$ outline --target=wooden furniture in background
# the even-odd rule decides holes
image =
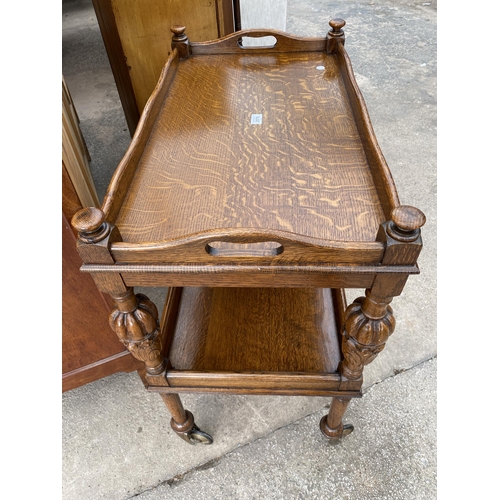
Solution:
[[[201,41],[214,39],[234,32],[233,0],[190,0],[188,9],[185,0],[93,0],[94,8],[131,135],[134,133],[141,113],[149,97],[153,91],[165,62],[170,54],[170,46],[169,29],[171,25],[189,23],[191,30],[190,35],[192,40]]]
[[[74,191],[77,197],[80,201],[83,207],[90,206],[95,206],[98,202],[98,198],[93,181],[89,165],[90,158],[87,147],[79,126],[79,119],[67,86],[63,76],[62,81],[62,152],[63,170],[65,169],[71,183],[74,187]],[[69,185],[64,183],[64,174],[63,177],[63,187]],[[65,194],[63,190],[63,199]]]
[[[325,38],[302,38],[271,30],[246,30],[209,42],[189,42],[183,26],[173,27],[172,50],[130,145],[110,184],[101,208],[86,207],[71,219],[79,235],[77,246],[84,263],[82,271],[91,275],[100,290],[110,295],[115,303],[109,322],[121,341],[145,366],[144,380],[148,390],[160,393],[172,415],[171,428],[187,442],[211,444],[213,438],[195,426],[193,415],[182,407],[179,392],[332,396],[330,411],[319,424],[326,438],[336,441],[354,429],[341,421],[350,398],[361,396],[363,368],[377,356],[395,329],[391,300],[401,294],[409,275],[418,274],[417,259],[422,247],[421,230],[426,218],[419,209],[400,204],[392,176],[379,147],[344,46],[343,20],[334,19]],[[133,286],[170,287],[160,322],[155,305],[143,294],[135,294]],[[275,37],[274,47],[241,47],[240,37]],[[344,288],[364,288],[366,293],[347,307]]]
[[[90,172],[88,152],[78,124],[79,120],[63,78],[62,87],[62,282],[62,387],[63,392],[119,371],[131,371],[137,369],[138,363],[110,331],[108,319],[112,306],[110,299],[99,291],[91,277],[81,274],[80,269],[82,261],[76,249],[76,235],[69,222],[76,212],[85,207],[97,204],[98,199]]]

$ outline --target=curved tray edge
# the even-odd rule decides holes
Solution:
[[[301,37],[292,35],[278,30],[270,29],[246,29],[225,36],[219,39],[203,42],[190,42],[191,55],[226,54],[240,53],[240,54],[261,52],[265,53],[322,51],[326,51],[326,37]],[[243,47],[238,41],[243,37],[265,37],[272,36],[276,38],[276,45],[269,47]]]
[[[266,229],[258,230],[247,228],[231,228],[227,229],[216,229],[193,234],[184,237],[156,242],[133,243],[119,242],[112,244],[111,251],[116,262],[150,262],[207,263],[240,262],[261,264],[265,262],[270,262],[278,264],[299,262],[308,263],[319,263],[372,264],[381,262],[385,248],[384,244],[379,242],[358,242],[332,241],[295,234],[290,232]],[[228,253],[212,253],[209,246],[217,242],[224,242],[230,245],[264,243],[276,243],[282,246],[281,251],[270,254],[261,250],[251,249],[246,253],[244,248],[236,255]]]
[[[165,97],[176,72],[180,60],[178,50],[174,49],[164,66],[157,84],[154,90],[146,104],[131,142],[123,158],[120,162],[113,175],[102,203],[101,208],[105,215],[107,221],[113,222],[118,214],[129,186],[133,178],[136,169],[155,123],[162,104]]]
[[[390,170],[383,155],[375,135],[365,102],[356,80],[350,59],[343,44],[338,44],[336,55],[342,74],[347,93],[356,122],[357,126],[363,146],[378,194],[387,219],[390,219],[390,214],[392,210],[400,205],[397,189]]]

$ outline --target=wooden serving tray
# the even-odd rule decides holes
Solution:
[[[123,241],[113,244],[112,252],[117,262],[167,262],[198,263],[240,259],[266,259],[275,262],[313,262],[380,263],[384,247],[376,241],[377,231],[399,202],[391,175],[378,146],[343,44],[323,38],[297,38],[280,32],[249,30],[211,42],[175,45],[157,86],[147,105],[129,150],[114,175],[102,207],[106,220],[118,227]],[[262,36],[271,34],[278,40],[273,48],[241,48],[241,36]]]
[[[351,241],[374,241],[379,225],[385,218],[356,126],[336,59],[323,53],[302,53],[266,55],[211,55],[190,58],[181,63],[157,118],[116,221],[125,240],[134,243],[167,240],[218,228],[249,228],[278,230],[328,240]]]

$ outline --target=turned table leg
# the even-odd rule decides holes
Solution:
[[[213,440],[210,435],[200,430],[196,425],[192,413],[184,409],[182,403],[178,394],[173,393],[169,394],[160,394],[172,416],[171,422],[170,423],[172,428],[177,434],[180,437],[191,444],[212,444]]]
[[[395,320],[389,303],[393,298],[384,298],[374,297],[371,291],[367,289],[365,297],[359,297],[346,309],[345,318],[346,318],[342,341],[342,349],[343,359],[338,369],[344,379],[361,383],[361,379],[364,367],[376,358],[378,353],[382,351],[389,336],[393,333],[395,326]],[[320,421],[320,428],[324,435],[330,439],[338,441],[342,437],[351,433],[355,429],[351,424],[342,424],[342,418],[351,398],[334,397],[331,404],[329,414]]]
[[[165,371],[166,363],[163,357],[157,309],[155,305],[143,294],[134,294],[133,289],[129,288],[125,294],[118,296],[113,296],[116,306],[110,315],[110,324],[112,328],[130,352],[138,359],[145,363],[147,374],[155,376]],[[172,393],[168,394],[160,394],[172,416],[171,426],[178,436],[191,444],[212,444],[213,440],[210,435],[202,431],[195,425],[192,413],[184,409],[178,394]]]
[[[111,273],[101,280],[98,276],[92,276],[99,289],[112,297],[115,304],[108,321],[120,340],[136,359],[145,362],[146,376],[158,380],[160,385],[168,386],[166,375],[167,364],[162,353],[162,341],[156,305],[143,294],[135,294],[133,288],[126,286],[118,273]],[[84,263],[111,265],[115,263],[110,249],[113,243],[122,241],[120,233],[114,225],[106,222],[104,211],[93,207],[87,207],[76,213],[72,220],[72,224],[79,234],[77,249]],[[192,414],[184,409],[178,394],[161,395],[172,416],[171,425],[174,431],[183,439],[192,444],[200,443],[209,444],[213,442],[211,437],[196,426]]]
[[[338,371],[344,380],[361,387],[364,366],[372,362],[383,349],[389,337],[394,331],[396,323],[390,303],[394,297],[400,295],[408,277],[407,273],[377,274],[372,284],[363,297],[359,297],[346,309],[344,317],[345,322],[342,334],[342,359]],[[376,240],[384,244],[385,249],[381,264],[386,265],[405,266],[416,265],[417,259],[422,247],[421,228],[425,222],[425,215],[419,210],[411,206],[401,205],[391,210],[391,220],[380,225]],[[350,400],[337,396],[332,402],[329,414],[321,419],[320,428],[326,436],[337,440],[345,434],[352,432],[353,427],[342,425],[342,417]]]

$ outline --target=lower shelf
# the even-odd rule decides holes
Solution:
[[[167,316],[163,318],[164,328],[164,352],[169,361],[167,376],[169,387],[150,387],[150,390],[175,392],[198,391],[268,394],[332,394],[341,390],[341,377],[336,371],[341,360],[340,331],[345,306],[344,291],[319,288],[222,288],[188,287],[180,289],[172,289],[167,300]],[[348,390],[357,388],[343,387]]]

